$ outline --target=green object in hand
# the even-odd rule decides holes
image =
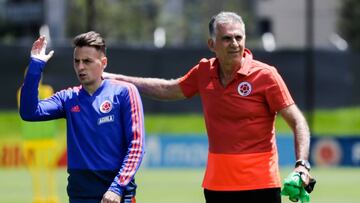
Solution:
[[[285,178],[283,188],[281,192],[281,194],[285,196],[289,196],[289,199],[293,202],[298,202],[300,199],[301,203],[309,203],[310,201],[310,196],[309,194],[302,185],[303,181],[302,181],[300,173],[296,172],[293,172],[289,174],[287,178]]]

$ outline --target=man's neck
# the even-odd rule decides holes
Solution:
[[[232,71],[233,70],[229,71],[225,69],[219,68],[219,76],[221,83],[224,87],[226,86],[232,81],[233,77]]]
[[[89,95],[93,95],[98,88],[100,87],[104,80],[100,80],[100,81],[90,85],[83,85],[83,87]]]
[[[220,80],[223,86],[225,86],[230,83],[233,79],[235,75],[235,74],[242,66],[244,59],[243,57],[240,64],[227,64],[225,63],[221,64],[223,65],[219,64],[219,74]]]

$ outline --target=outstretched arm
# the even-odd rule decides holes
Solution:
[[[185,99],[185,96],[182,91],[179,84],[179,79],[173,79],[169,80],[157,78],[146,78],[127,76],[119,74],[116,74],[104,72],[103,75],[104,78],[112,79],[129,82],[133,84],[138,88],[140,92],[149,97],[154,99],[161,100],[169,101],[174,100],[178,100]]]

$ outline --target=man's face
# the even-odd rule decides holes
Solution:
[[[241,63],[241,61],[245,47],[245,31],[243,25],[239,23],[230,23],[226,24],[218,24],[216,28],[217,28],[216,33],[216,40],[210,39],[209,42],[209,49],[216,53],[216,57],[219,59],[220,63],[223,63],[232,65],[236,65]]]
[[[107,58],[99,51],[94,48],[94,47],[85,46],[83,47],[75,47],[74,52],[74,69],[76,73],[78,79],[81,84],[86,87],[87,86],[97,85],[101,83],[101,78],[103,71],[105,68],[107,64]]]

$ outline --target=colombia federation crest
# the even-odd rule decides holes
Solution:
[[[113,106],[111,102],[109,100],[105,100],[100,106],[100,111],[103,113],[107,113],[111,111],[112,110],[112,106]]]
[[[252,89],[252,87],[250,83],[248,82],[241,82],[238,86],[237,91],[238,89],[238,93],[242,96],[247,96],[251,93]]]

